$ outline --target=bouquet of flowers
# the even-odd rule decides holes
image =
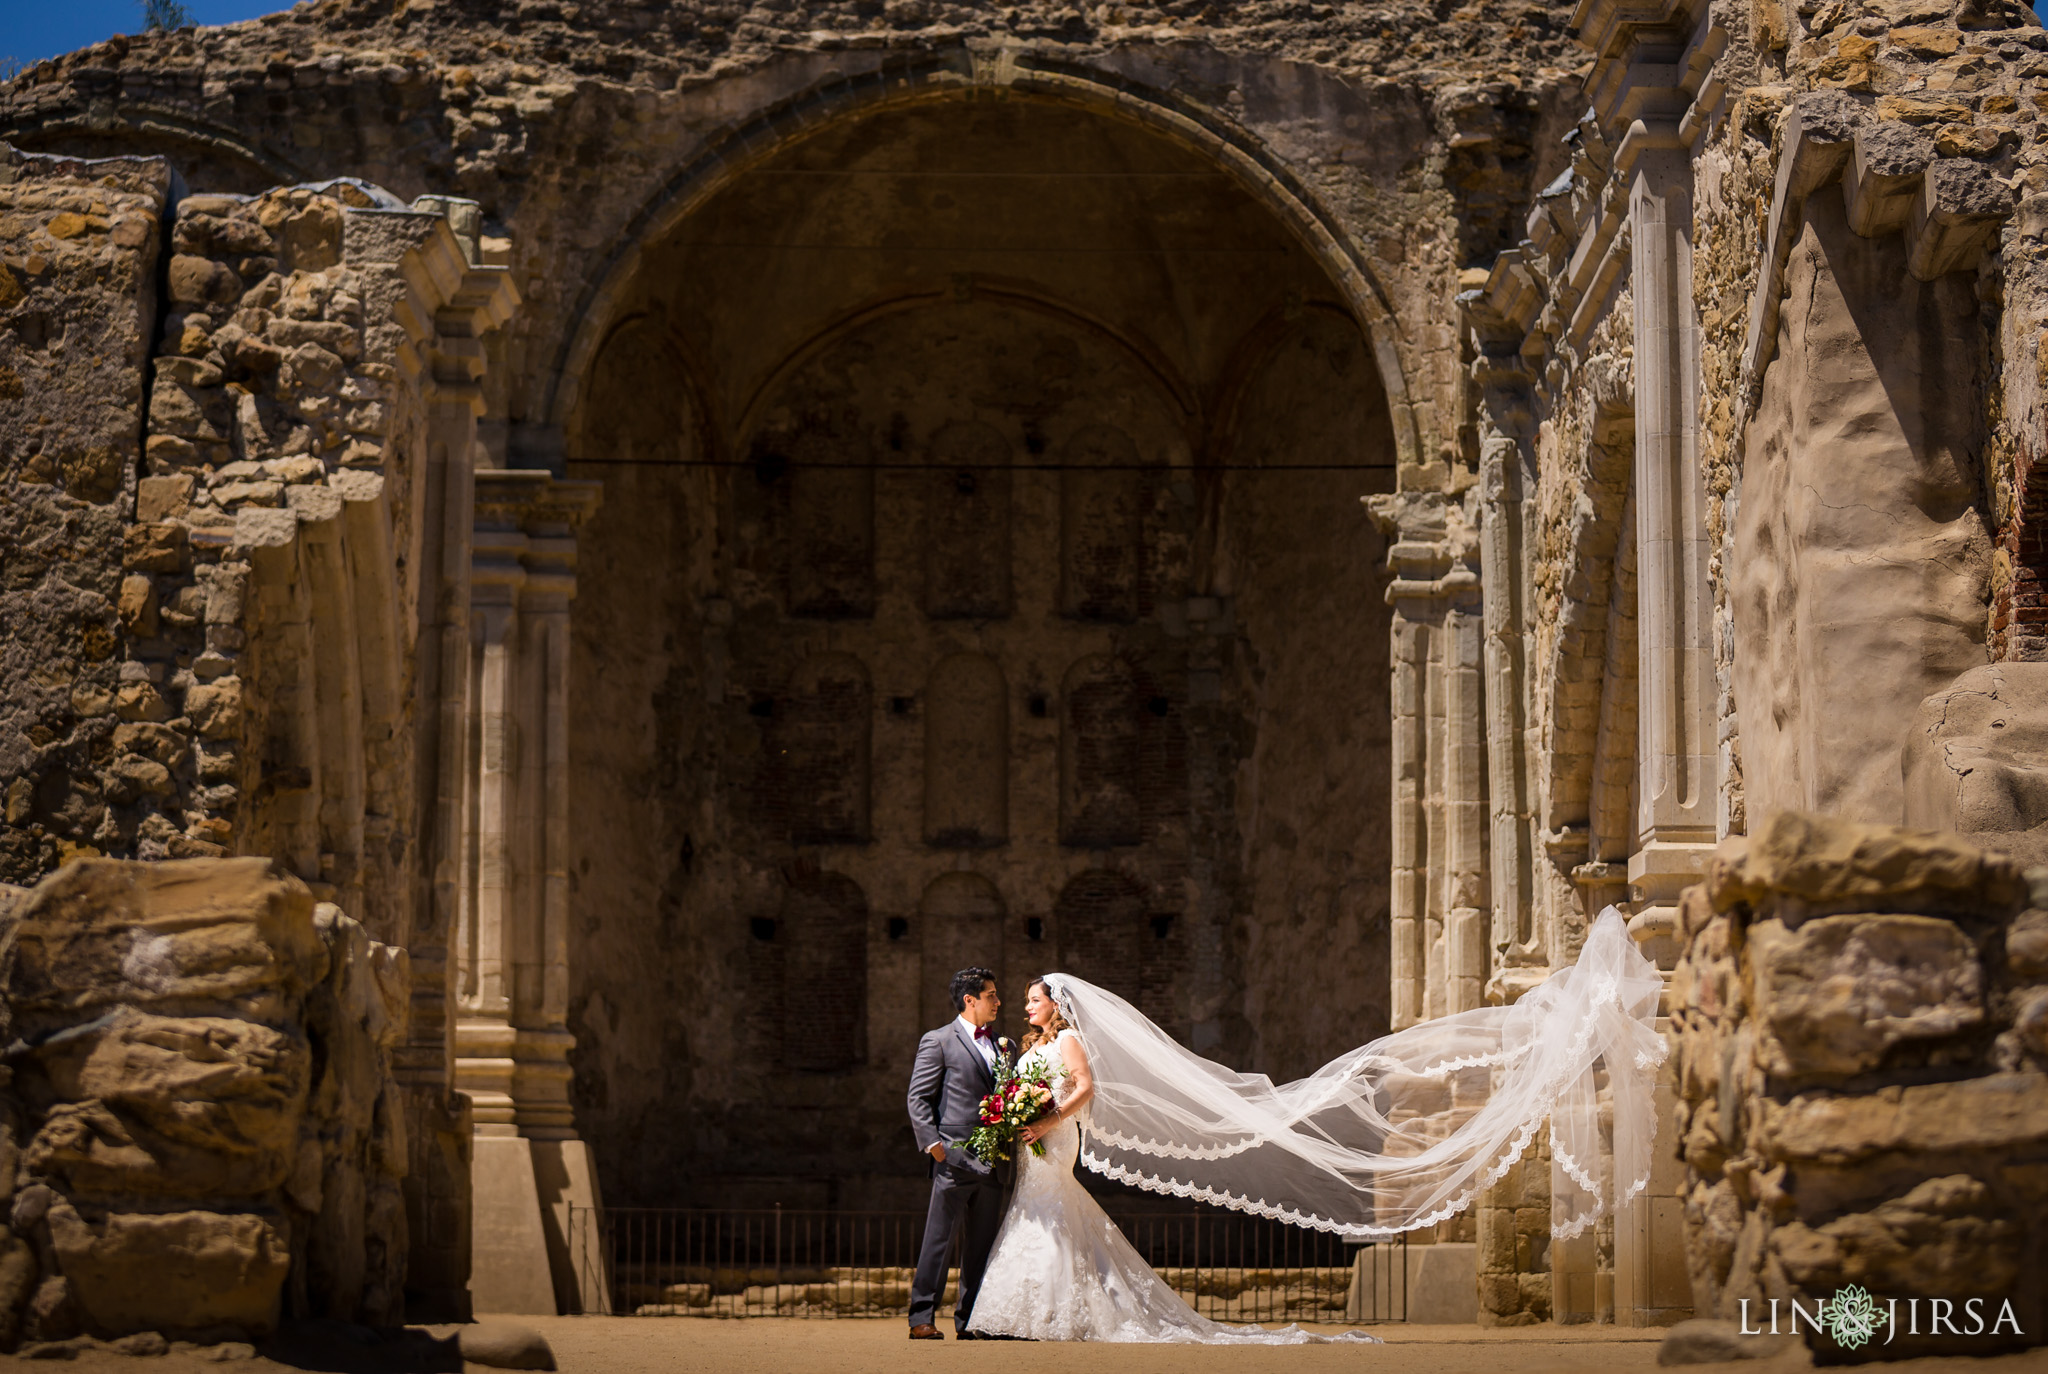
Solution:
[[[1054,1109],[1054,1095],[1047,1068],[1041,1062],[1022,1069],[1007,1060],[999,1065],[995,1091],[982,1099],[980,1106],[980,1125],[965,1143],[969,1152],[986,1163],[1009,1162],[1019,1129]],[[1033,1141],[1030,1146],[1034,1156],[1044,1156],[1044,1144]]]

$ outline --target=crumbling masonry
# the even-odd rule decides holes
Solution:
[[[2042,1040],[2044,550],[2032,498],[2048,346],[2048,34],[2017,0],[1595,0],[1498,6],[1092,3],[314,0],[261,21],[108,41],[0,85],[0,880],[10,884],[0,1339],[266,1329],[281,1318],[579,1309],[569,1209],[611,1203],[908,1206],[922,1180],[891,1101],[952,968],[989,962],[1006,985],[1057,966],[1116,985],[1201,1053],[1288,1077],[1394,1026],[1519,996],[1564,962],[1607,903],[1671,977],[1660,1161],[1640,1199],[1571,1243],[1550,1243],[1547,1165],[1531,1153],[1470,1213],[1424,1235],[1428,1281],[1481,1321],[1667,1323],[1861,1282],[1879,1296],[2010,1299],[2030,1343],[2048,1328],[2048,1044]],[[177,1319],[140,1303],[128,1278],[174,1245],[213,1257]],[[235,1067],[214,1116],[167,1126],[163,1102],[214,1057]]]

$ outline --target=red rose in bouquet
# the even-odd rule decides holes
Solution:
[[[1041,1063],[1021,1070],[1006,1061],[999,1065],[996,1090],[981,1100],[980,1123],[965,1145],[974,1156],[990,1164],[1011,1160],[1018,1131],[1054,1109],[1054,1096],[1046,1068]],[[1043,1144],[1035,1141],[1029,1146],[1035,1156],[1044,1156]]]

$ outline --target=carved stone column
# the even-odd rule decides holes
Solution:
[[[473,1104],[476,1139],[473,1290],[481,1311],[544,1312],[590,1310],[598,1295],[579,1292],[569,1250],[569,1208],[596,1206],[595,1178],[586,1146],[576,1136],[569,1097],[571,1034],[567,1029],[568,633],[575,582],[575,530],[597,503],[599,487],[529,470],[476,471],[467,678],[471,685],[464,811],[470,860],[458,906],[456,1080]]]
[[[1458,502],[1439,493],[1368,497],[1368,507],[1393,540],[1388,559],[1395,576],[1386,596],[1395,611],[1392,639],[1393,773],[1392,860],[1392,1025],[1398,1029],[1432,1017],[1481,1005],[1487,973],[1485,695],[1481,675],[1483,630],[1477,531]]]
[[[451,232],[438,236],[435,254],[407,260],[407,290],[390,304],[430,378],[415,488],[418,510],[403,553],[417,573],[417,663],[413,708],[422,878],[407,943],[414,982],[408,1040],[394,1055],[395,1075],[408,1086],[410,1173],[405,1183],[411,1245],[407,1287],[415,1313],[433,1319],[467,1319],[470,1314],[472,1167],[469,1104],[453,1084],[449,949],[466,852],[462,815],[467,711],[472,482],[478,420],[484,410],[485,337],[508,322],[520,301],[507,269],[480,264],[474,248],[475,202],[428,196],[415,208],[445,220]]]
[[[1636,505],[1638,552],[1640,729],[1638,843],[1627,873],[1636,910],[1630,932],[1660,967],[1670,969],[1676,958],[1676,901],[1681,888],[1697,881],[1717,839],[1717,788],[1709,537],[1697,453],[1699,349],[1692,295],[1692,172],[1690,155],[1681,147],[1647,149],[1634,164],[1629,206],[1633,237],[1636,383]]]

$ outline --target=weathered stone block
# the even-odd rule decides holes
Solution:
[[[326,958],[311,925],[312,900],[303,885],[277,872],[267,860],[247,859],[146,864],[96,860],[71,865],[41,884],[18,912],[15,961],[9,988],[17,1035],[77,1025],[121,1004],[195,1009],[203,1004],[268,1021],[284,1020],[280,998],[325,974]]]
[[[303,209],[285,219],[280,227],[284,258],[293,271],[322,272],[340,260],[342,237],[342,216],[340,204],[321,198],[312,201]]]
[[[2006,934],[2006,955],[2013,972],[2023,977],[2034,978],[2048,974],[2048,911],[2028,910],[2015,919]]]
[[[1714,909],[1724,912],[1736,904],[1788,898],[1808,907],[1871,903],[1869,910],[1946,910],[1962,907],[1995,911],[2016,908],[2027,898],[2027,887],[2018,867],[2004,856],[1989,853],[1960,836],[1861,823],[1798,812],[1782,812],[1772,816],[1728,862],[1714,864],[1709,879]]]
[[[124,566],[130,570],[144,572],[178,572],[184,567],[188,554],[188,540],[186,526],[173,522],[130,525],[124,534]]]
[[[201,737],[210,740],[232,740],[239,737],[242,721],[241,681],[231,674],[188,689],[184,701],[185,713]]]
[[[108,769],[109,794],[118,794],[123,800],[131,800],[138,796],[168,796],[174,788],[169,770],[156,761],[131,755],[117,758]]]
[[[67,1203],[53,1205],[47,1217],[53,1248],[91,1331],[107,1337],[148,1329],[170,1334],[232,1326],[260,1336],[275,1328],[290,1257],[289,1241],[273,1220],[257,1214],[196,1211],[150,1214],[114,1214],[86,1221]]]
[[[189,752],[185,738],[177,731],[157,723],[127,723],[115,728],[114,743],[118,750],[151,758],[171,769],[180,766]]]
[[[408,1164],[405,1098],[391,1075],[390,1050],[405,1034],[411,983],[406,954],[368,939],[361,926],[330,905],[315,909],[305,886],[259,859],[137,864],[95,859],[65,867],[0,913],[10,926],[12,960],[0,965],[11,1031],[32,1048],[16,1057],[12,1082],[28,1124],[10,1223],[16,1234],[48,1237],[64,1289],[96,1336],[235,1325],[260,1335],[274,1320],[292,1252],[305,1256],[307,1293],[321,1315],[391,1324],[404,1316],[401,1274],[406,1222],[399,1180]],[[184,742],[162,726],[131,726],[122,738],[130,748],[174,755]],[[0,1111],[0,1172],[16,1177],[12,1120]],[[169,831],[172,848],[206,843]],[[12,1272],[0,1251],[0,1287]]]
[[[1883,1201],[1867,1212],[1850,1214],[1817,1227],[1793,1220],[1774,1229],[1769,1245],[1790,1278],[1808,1292],[1823,1293],[1853,1282],[1879,1293],[1909,1293],[1930,1297],[2002,1297],[2009,1292],[2020,1268],[2025,1240],[2024,1227],[2005,1213],[1987,1185],[1968,1175],[1961,1174],[1924,1181],[1901,1198]]]
[[[197,1197],[252,1196],[279,1186],[292,1166],[311,1067],[309,1046],[296,1034],[236,1019],[156,1017],[125,1006],[87,1025],[52,1038],[39,1048],[38,1061],[51,1089],[69,1106],[56,1108],[24,1154],[37,1175],[65,1179],[73,1196],[167,1195]],[[177,981],[172,948],[153,949],[141,940],[123,973],[152,988]]]
[[[1879,1066],[1896,1044],[1948,1037],[1983,1021],[1983,977],[1972,942],[1953,923],[1939,918],[1908,915],[1842,915],[1811,920],[1791,931],[1777,919],[1752,923],[1747,934],[1756,973],[1757,1010],[1768,1029],[1758,1046],[1767,1071],[1787,1075],[1849,1075]]]
[[[169,265],[167,282],[171,299],[182,304],[208,304],[231,305],[242,295],[242,283],[234,271],[223,263],[199,256],[179,254],[173,256]]]
[[[2048,859],[2048,768],[2042,761],[2048,742],[2048,663],[1997,663],[1974,668],[1922,702],[1908,733],[1903,761],[1906,784],[1905,820],[1912,826],[1965,833],[1984,846],[2007,851],[2025,863]]]
[[[122,580],[117,610],[124,627],[132,634],[141,638],[154,637],[157,627],[156,603],[153,579],[143,574],[132,574]]]
[[[1769,1159],[1846,1163],[1884,1151],[2002,1150],[2048,1142],[2048,1074],[2005,1073],[1947,1083],[1887,1087],[1865,1096],[1800,1095],[1784,1103],[1761,1100],[1756,1144]]]
[[[113,704],[116,715],[126,721],[164,721],[171,717],[171,710],[163,695],[151,682],[124,682],[114,694]]]

